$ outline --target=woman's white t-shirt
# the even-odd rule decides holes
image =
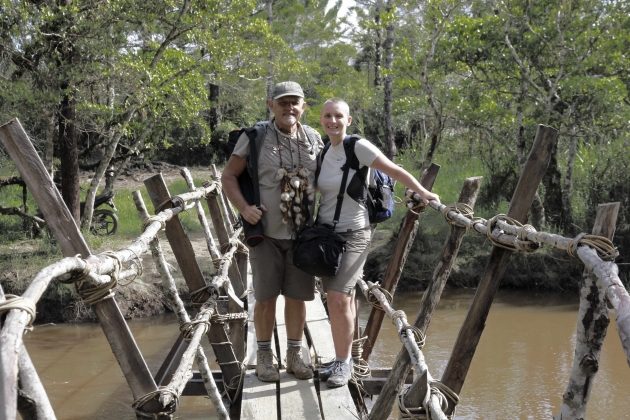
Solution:
[[[317,183],[320,194],[320,202],[318,212],[318,223],[324,223],[332,225],[339,191],[343,174],[342,167],[346,161],[346,156],[343,143],[336,145],[331,145],[325,155],[321,165],[321,169]],[[339,232],[362,229],[369,226],[369,218],[367,208],[364,204],[357,202],[345,192],[338,224],[335,230]],[[382,152],[374,145],[366,139],[356,140],[354,151],[361,167],[371,165]],[[346,189],[356,171],[350,167],[346,184]]]

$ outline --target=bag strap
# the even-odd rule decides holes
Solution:
[[[339,192],[337,196],[337,202],[333,219],[333,231],[338,223],[345,193],[347,180],[350,169],[348,165],[343,165],[343,174]]]
[[[260,205],[260,196],[258,172],[258,161],[260,152],[265,136],[265,134],[268,122],[260,122],[251,127],[244,129],[244,130],[248,137],[249,141],[249,156],[247,160],[247,170],[252,181],[253,186],[254,204],[258,206]]]

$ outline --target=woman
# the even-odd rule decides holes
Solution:
[[[355,317],[354,292],[357,281],[362,278],[364,265],[367,258],[371,232],[367,207],[351,198],[346,189],[338,222],[334,230],[346,239],[346,249],[340,269],[335,277],[326,277],[322,279],[323,287],[327,294],[327,302],[336,357],[335,361],[320,373],[320,380],[327,380],[328,387],[338,387],[346,385],[351,376],[352,368],[351,350]],[[341,168],[346,163],[346,157],[343,142],[348,127],[352,121],[347,102],[337,98],[325,101],[320,117],[320,122],[331,143],[330,147],[324,156],[317,184],[321,195],[318,216],[318,222],[332,225],[343,172]],[[428,191],[408,172],[391,161],[374,145],[364,138],[355,143],[355,154],[359,161],[361,167],[368,166],[384,172],[418,194],[424,201],[435,200],[439,202],[439,196]],[[347,186],[356,171],[350,168],[348,176]]]

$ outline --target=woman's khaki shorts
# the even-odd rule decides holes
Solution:
[[[259,301],[267,300],[281,295],[298,300],[309,301],[314,299],[314,277],[304,272],[293,265],[293,240],[286,239],[274,239],[265,236],[264,240],[255,247],[250,248],[250,263],[252,268],[254,292],[255,298]]]
[[[339,233],[346,241],[346,250],[343,255],[340,268],[336,276],[332,277],[325,277],[321,279],[325,291],[332,290],[348,294],[352,294],[357,283],[363,276],[363,268],[367,259],[372,230],[368,228],[344,233]]]

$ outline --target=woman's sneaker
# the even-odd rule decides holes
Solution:
[[[340,361],[335,361],[332,366],[328,377],[326,381],[328,387],[333,388],[345,386],[351,378],[352,374],[352,367],[350,364]]]

